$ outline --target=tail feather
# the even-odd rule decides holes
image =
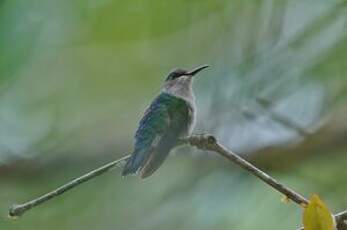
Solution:
[[[159,152],[155,152],[150,155],[148,159],[140,170],[140,175],[142,179],[143,179],[150,176],[162,165],[164,161],[167,157],[170,151],[170,149],[167,149],[167,150]]]
[[[155,148],[139,150],[140,151],[135,151],[132,155],[128,160],[123,170],[122,175],[123,176],[130,174],[134,174],[139,172],[141,178],[146,178],[153,174],[162,164],[169,154],[170,150],[174,147],[177,141],[176,136],[170,133],[163,137],[159,143]]]
[[[144,161],[145,161],[145,154],[143,154],[140,152],[134,152],[131,156],[127,161],[124,167],[122,172],[122,176],[125,176],[131,174],[135,174],[140,170],[142,166]]]
[[[170,152],[170,150],[174,147],[177,140],[169,134],[169,135],[165,136],[160,142],[158,146],[150,155],[143,166],[142,167],[140,171],[140,174],[141,178],[145,178],[150,176],[162,165],[164,161],[168,156]]]

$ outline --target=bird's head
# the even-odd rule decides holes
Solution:
[[[202,70],[210,66],[206,65],[202,65],[204,66],[200,66],[190,71],[189,71],[182,69],[178,68],[171,71],[168,75],[165,81],[165,82],[169,82],[176,81],[184,79],[190,79]]]
[[[191,89],[192,81],[193,77],[202,70],[210,66],[206,65],[203,65],[196,68],[190,71],[178,68],[170,72],[165,80],[164,85],[163,87],[164,91],[175,94],[186,93],[186,90],[187,91]]]

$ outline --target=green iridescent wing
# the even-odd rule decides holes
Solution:
[[[141,120],[135,136],[135,149],[133,155],[128,161],[123,171],[123,175],[136,172],[140,170],[142,178],[150,175],[160,166],[167,156],[171,149],[175,146],[178,139],[182,134],[186,132],[190,121],[190,108],[187,102],[182,99],[173,96],[165,93],[162,93],[155,99],[146,111],[144,116]]]

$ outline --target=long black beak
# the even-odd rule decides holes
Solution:
[[[187,73],[187,75],[192,76],[196,75],[197,73],[206,68],[211,67],[208,65],[202,65],[204,66],[200,66]]]

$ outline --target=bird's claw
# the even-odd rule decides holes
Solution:
[[[211,148],[211,146],[216,144],[217,142],[216,138],[212,135],[208,134],[195,134],[189,137],[189,143],[194,146],[195,146],[199,149],[207,150]]]

